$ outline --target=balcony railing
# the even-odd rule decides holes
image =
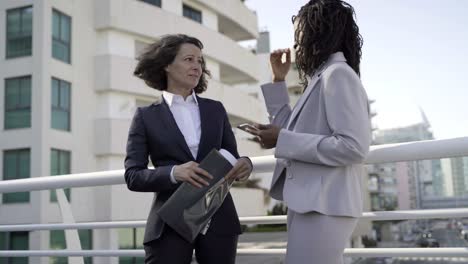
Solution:
[[[457,157],[468,156],[468,137],[450,139],[422,141],[386,145],[372,146],[366,161],[368,164]],[[4,181],[0,182],[0,193],[5,193],[55,189],[75,187],[89,187],[120,184],[124,183],[123,170],[66,175],[59,177],[54,176]],[[468,248],[461,247],[459,248],[363,248],[349,248],[345,250],[344,256],[349,257],[459,257],[468,258]],[[468,209],[440,209],[436,210],[419,210],[397,211],[367,212],[362,215],[361,220],[383,221],[394,220],[421,219],[452,218],[468,217]],[[145,221],[115,221],[113,222],[99,222],[52,224],[15,225],[0,225],[0,232],[12,231],[58,230],[77,229],[91,229],[137,227],[145,227]],[[144,250],[13,250],[0,251],[0,257],[45,256],[112,256],[116,257],[125,256],[137,257],[144,256]],[[286,216],[262,216],[260,217],[240,217],[241,224],[286,224]],[[273,156],[253,157],[254,172],[271,172],[275,161]],[[238,255],[285,255],[285,249],[238,249]]]

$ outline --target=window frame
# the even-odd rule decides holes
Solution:
[[[72,17],[61,11],[55,8],[52,8],[51,31],[52,42],[51,45],[51,52],[52,58],[63,62],[68,64],[72,64]],[[65,61],[60,58],[55,57],[53,51],[55,42],[60,43],[58,44],[65,45],[68,49],[68,56],[66,61],[65,59]],[[61,39],[61,37],[63,33],[61,29],[62,29],[62,22],[64,17],[69,19],[69,43],[66,42]],[[54,21],[53,17],[55,12],[58,15],[59,19],[59,26],[58,24],[59,30],[59,36],[57,37],[54,36]]]
[[[23,76],[12,77],[6,78],[4,80],[4,119],[3,126],[4,130],[20,129],[27,128],[31,128],[32,122],[32,76],[30,75],[25,75]],[[14,81],[15,80],[19,81],[19,87],[18,85],[20,97],[20,103],[21,101],[21,95],[24,89],[26,89],[22,86],[22,82],[26,80],[29,80],[30,86],[26,88],[29,89],[29,106],[27,107],[19,107],[17,106],[12,108],[8,108],[7,103],[7,89],[11,89],[11,87],[8,87],[7,83],[10,81]],[[7,117],[6,119],[7,113],[13,112],[20,111],[23,110],[29,110],[29,117],[28,124],[27,126],[15,127],[11,127],[7,126]]]
[[[34,24],[33,20],[34,16],[33,11],[33,6],[31,5],[26,5],[28,6],[17,7],[9,9],[6,10],[5,15],[5,59],[10,59],[33,56],[32,55],[33,45],[33,26]],[[24,38],[26,37],[30,38],[31,45],[31,49],[30,49],[28,54],[24,54],[12,56],[11,54],[9,57],[9,41],[11,40]],[[15,37],[13,38],[9,36],[8,31],[8,19],[9,13],[16,12],[14,11],[19,11],[20,13],[20,24],[19,28],[22,35],[21,37]],[[30,8],[31,10],[31,32],[30,36],[26,36],[22,34],[24,34],[23,19],[24,13],[21,11],[23,11]]]

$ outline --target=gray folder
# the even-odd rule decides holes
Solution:
[[[207,229],[211,218],[221,205],[228,193],[233,180],[228,181],[223,177],[234,167],[218,150],[214,149],[200,162],[199,167],[210,173],[215,178],[209,181],[209,186],[205,186],[198,188],[184,181],[179,187],[160,209],[157,213],[165,223],[171,227],[186,240],[190,242],[194,241],[198,234]]]

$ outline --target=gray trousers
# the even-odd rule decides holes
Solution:
[[[306,214],[297,213],[289,209],[287,218],[288,232],[288,240],[286,258],[286,264],[343,264],[343,252],[350,239],[358,220],[357,218],[347,217],[328,216],[316,212],[304,213]]]

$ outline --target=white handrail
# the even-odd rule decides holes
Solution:
[[[458,248],[375,248],[346,248],[344,251],[344,257],[461,257],[468,258],[468,248],[463,248]],[[83,250],[79,251],[69,250],[12,250],[4,251],[0,250],[0,257],[49,257],[47,256],[64,257],[69,256],[76,257],[80,256],[85,257],[95,256],[104,257],[144,257],[144,250]],[[287,250],[283,248],[278,249],[237,249],[237,255],[278,255],[283,256]]]
[[[367,164],[430,159],[437,159],[464,156],[468,156],[468,137],[463,137],[459,138],[438,140],[431,140],[372,146],[366,160]],[[107,171],[65,175],[60,176],[36,177],[24,179],[0,181],[0,193],[22,192],[27,191],[68,188],[73,187],[89,187],[111,185],[124,184],[124,170]],[[274,156],[263,156],[261,157],[253,157],[252,161],[254,165],[254,173],[267,172],[271,172],[275,163]]]
[[[360,219],[361,220],[383,221],[396,220],[433,219],[456,218],[468,217],[468,209],[433,209],[431,210],[410,210],[392,211],[370,212],[365,212]],[[145,227],[147,221],[139,220],[137,221],[124,221],[102,222],[91,222],[68,224],[59,223],[55,224],[35,224],[13,225],[0,225],[0,232],[19,231],[55,230],[76,229],[94,229],[117,228],[130,228]],[[286,224],[286,215],[280,215],[278,216],[263,216],[239,217],[241,224]]]
[[[461,137],[459,138],[418,141],[402,143],[377,145],[371,146],[370,150],[365,161],[366,164],[388,163],[404,161],[423,160],[447,158],[464,156],[468,156],[468,137]],[[255,168],[255,172],[271,172],[275,162],[275,158],[271,155],[269,156],[255,157],[251,158]]]

